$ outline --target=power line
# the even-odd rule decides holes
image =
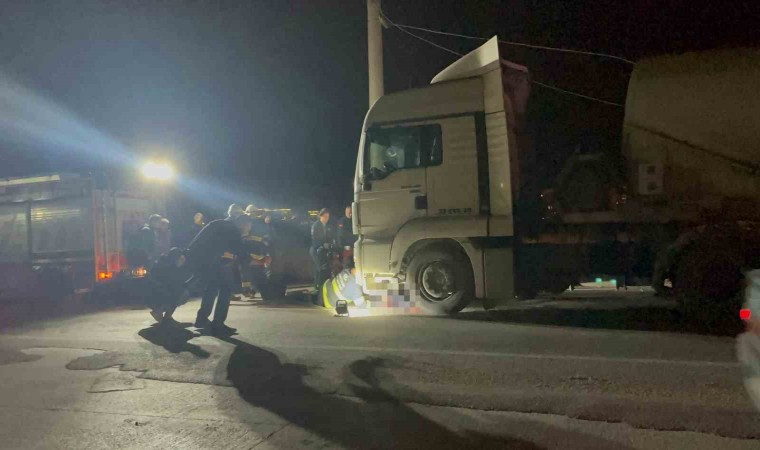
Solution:
[[[631,65],[635,64],[634,61],[621,57],[604,53],[554,47],[537,45],[499,39],[499,43],[510,45],[543,50],[585,55],[601,57],[617,60]],[[408,25],[398,24],[392,24],[396,27],[402,29],[409,29],[441,35],[482,41],[486,41],[489,39],[480,37],[464,35],[455,33],[446,32]]]
[[[531,80],[532,83],[545,88],[559,92],[602,103],[608,105],[622,108],[625,106],[619,103],[609,101],[571,91],[563,89],[543,83],[533,80]]]
[[[582,94],[553,86],[533,80],[531,80],[532,83],[548,89],[585,99],[602,103],[608,105],[618,107],[623,107],[624,105],[617,103]],[[392,26],[409,35],[415,38],[447,52],[459,56],[463,56],[463,54],[428,40],[408,31],[388,18],[380,8],[379,10],[382,18]],[[472,39],[484,40],[486,39],[467,36],[460,36]],[[437,33],[458,36],[452,33],[439,32]]]
[[[487,38],[475,36],[471,36],[455,33],[447,32],[420,27],[395,23],[386,15],[376,0],[372,0],[377,4],[381,16],[391,25],[413,36],[418,39],[429,43],[448,52],[453,52],[452,50],[444,48],[417,35],[410,33],[407,29],[448,36],[474,40],[483,41],[487,41]],[[542,50],[601,57],[617,60],[632,65],[636,63],[626,58],[606,53],[546,46],[503,40],[499,39],[499,42],[506,45],[518,46]]]
[[[387,22],[392,26],[409,35],[417,39],[427,43],[435,47],[452,54],[459,56],[464,56],[460,53],[445,47],[426,39],[411,32],[393,22],[382,10],[378,3],[378,10],[383,19]]]

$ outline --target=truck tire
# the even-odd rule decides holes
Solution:
[[[740,306],[739,294],[741,290],[743,276],[741,270],[744,258],[738,248],[725,240],[699,239],[685,251],[674,268],[673,291],[683,313],[691,319],[711,322],[737,319]]]
[[[415,306],[419,306],[429,312],[437,314],[455,314],[463,309],[471,300],[474,296],[474,279],[471,266],[466,256],[457,251],[439,247],[435,247],[422,250],[414,256],[409,266],[407,273],[408,284],[411,300]]]

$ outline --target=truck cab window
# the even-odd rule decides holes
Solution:
[[[376,179],[383,178],[397,170],[425,167],[441,164],[442,160],[441,129],[440,125],[422,125],[418,126],[410,126],[370,129],[367,133],[365,153],[365,173]]]

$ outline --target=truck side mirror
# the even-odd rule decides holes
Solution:
[[[368,172],[368,173],[363,176],[365,177],[364,182],[368,181],[377,180],[381,180],[387,177],[388,173],[376,167],[371,167]]]

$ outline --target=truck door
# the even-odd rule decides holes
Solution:
[[[407,124],[373,128],[366,132],[362,167],[361,186],[358,196],[359,212],[358,223],[362,234],[376,240],[391,238],[405,223],[416,218],[425,217],[428,209],[427,196],[426,167],[440,159],[441,133],[440,125],[435,124]]]
[[[427,165],[427,188],[429,216],[469,216],[481,214],[481,203],[487,199],[481,198],[478,166],[480,161],[477,146],[476,120],[474,116],[469,115],[460,117],[440,118],[438,130],[443,129],[443,134],[436,135],[435,153]],[[440,153],[445,148],[445,155]]]

